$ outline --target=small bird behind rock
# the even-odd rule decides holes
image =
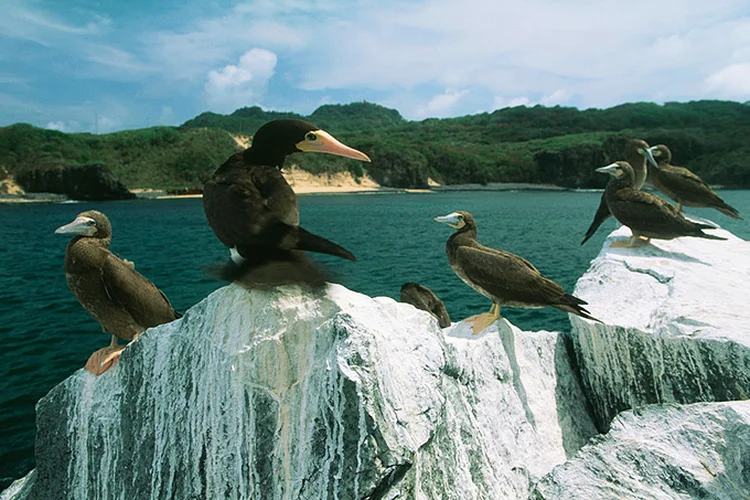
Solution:
[[[172,307],[166,296],[150,281],[134,269],[134,264],[115,255],[109,250],[112,234],[110,221],[103,213],[93,210],[80,213],[73,222],[56,229],[55,233],[75,235],[66,246],[65,273],[67,284],[75,297],[104,330],[112,334],[111,345],[92,354],[85,367],[97,376],[110,368],[117,359],[125,346],[118,344],[118,337],[131,342],[148,328],[172,321],[181,317]]]
[[[400,295],[400,301],[406,303],[410,304],[417,308],[428,312],[438,319],[439,327],[444,328],[450,326],[451,322],[449,315],[442,300],[437,297],[428,287],[412,282],[408,282],[401,286]]]

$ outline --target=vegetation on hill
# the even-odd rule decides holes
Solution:
[[[750,165],[746,160],[750,154],[750,104],[725,101],[697,101],[686,103],[630,103],[606,109],[580,110],[568,107],[522,106],[451,119],[429,119],[418,122],[404,120],[396,111],[371,103],[322,106],[309,116],[265,111],[257,107],[240,109],[228,116],[205,114],[185,123],[185,127],[198,126],[217,127],[233,132],[252,132],[267,121],[285,116],[306,119],[329,131],[348,144],[364,151],[373,159],[373,164],[363,166],[376,181],[398,187],[425,186],[428,176],[447,184],[467,183],[510,182],[548,183],[569,187],[602,187],[608,179],[594,172],[596,167],[621,158],[620,147],[623,136],[641,137],[651,144],[665,143],[671,148],[675,164],[691,168],[708,182],[733,187],[750,187]],[[296,161],[301,168],[314,172],[362,169],[356,162],[312,155],[297,155]]]
[[[223,130],[167,127],[157,127],[98,135],[85,133],[71,134],[37,128],[27,124],[17,124],[0,128],[0,164],[9,174],[18,174],[26,170],[42,167],[57,168],[62,165],[84,165],[100,163],[110,168],[117,178],[130,188],[145,188],[176,189],[199,186],[225,159],[239,148],[231,136]]]
[[[621,147],[628,136],[640,137],[653,145],[664,142],[672,149],[674,164],[690,168],[711,184],[750,188],[750,105],[724,101],[697,101],[686,103],[630,103],[607,109],[580,110],[566,107],[523,106],[449,119],[429,119],[417,122],[404,120],[398,111],[367,102],[320,106],[309,117],[287,112],[265,111],[259,107],[241,108],[229,115],[204,113],[178,127],[158,127],[102,135],[62,133],[21,124],[0,128],[0,165],[12,174],[28,166],[104,163],[130,188],[145,187],[168,189],[199,187],[209,174],[239,147],[228,133],[251,134],[267,121],[279,118],[303,118],[327,130],[347,144],[366,152],[373,160],[370,165],[327,155],[295,154],[288,160],[313,173],[349,171],[357,178],[366,173],[382,185],[398,187],[425,187],[429,176],[445,184],[504,182],[548,183],[569,187],[602,187],[608,180],[593,169],[621,158]]]

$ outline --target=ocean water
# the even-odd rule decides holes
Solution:
[[[160,286],[178,311],[184,311],[224,284],[207,278],[204,267],[229,255],[207,226],[200,199],[179,199],[92,203],[0,204],[0,490],[34,467],[35,403],[50,389],[83,366],[91,352],[108,344],[110,338],[76,301],[65,284],[63,265],[67,237],[53,234],[55,228],[72,220],[81,210],[98,209],[108,215],[114,227],[113,252],[136,263],[136,269]],[[479,226],[478,240],[485,245],[510,251],[526,257],[545,275],[559,282],[569,293],[599,251],[606,235],[616,226],[610,219],[584,247],[579,244],[599,203],[599,192],[456,192],[421,194],[373,194],[300,196],[301,226],[348,248],[358,256],[358,263],[325,256],[319,258],[348,288],[373,296],[387,296],[398,299],[401,284],[412,280],[430,287],[444,301],[453,321],[488,310],[491,303],[460,281],[449,267],[443,245],[454,230],[431,219],[458,210],[469,210]],[[502,313],[523,330],[569,330],[567,314],[554,310],[517,310],[506,308]],[[702,209],[690,212],[713,220],[741,237],[750,239],[750,222],[735,221],[712,210]],[[750,191],[724,191],[724,199],[750,217]],[[596,316],[595,304],[588,309]]]

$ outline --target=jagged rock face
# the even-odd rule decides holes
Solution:
[[[534,497],[539,500],[586,499],[608,500],[633,499],[668,499],[679,498],[748,499],[750,489],[750,401],[727,403],[649,406],[636,411],[623,412],[613,421],[611,430],[606,436],[592,440],[575,458],[557,467],[537,485]]]
[[[71,199],[82,200],[115,200],[136,198],[125,185],[117,179],[107,166],[99,164],[92,165],[53,167],[44,167],[25,169],[17,173],[16,180],[27,192],[43,192],[65,194]]]
[[[681,238],[669,241],[653,240],[651,245],[632,249],[610,249],[609,242],[630,237],[630,229],[623,227],[612,233],[585,275],[578,281],[574,294],[590,303],[591,313],[605,323],[599,324],[571,316],[573,341],[584,386],[593,408],[598,427],[606,431],[611,420],[618,412],[647,404],[667,402],[686,403],[750,399],[750,340],[747,309],[750,297],[750,244],[723,230],[707,230],[713,234],[728,238],[727,242],[692,238]]]
[[[98,378],[81,370],[58,386],[37,404],[36,473],[13,488],[30,492],[29,498],[504,498],[525,498],[537,480],[576,452],[595,433],[561,334],[522,332],[503,321],[477,337],[461,322],[442,332],[430,314],[385,298],[372,299],[333,284],[326,292],[314,297],[294,287],[249,292],[233,285],[218,290],[174,322],[151,329],[126,349],[115,367]]]

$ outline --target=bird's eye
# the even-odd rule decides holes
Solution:
[[[93,220],[90,220],[89,222],[88,220],[86,224],[89,226],[93,226],[97,223]]]
[[[305,139],[308,141],[315,141],[317,138],[316,134],[313,132],[309,132],[305,135]]]

